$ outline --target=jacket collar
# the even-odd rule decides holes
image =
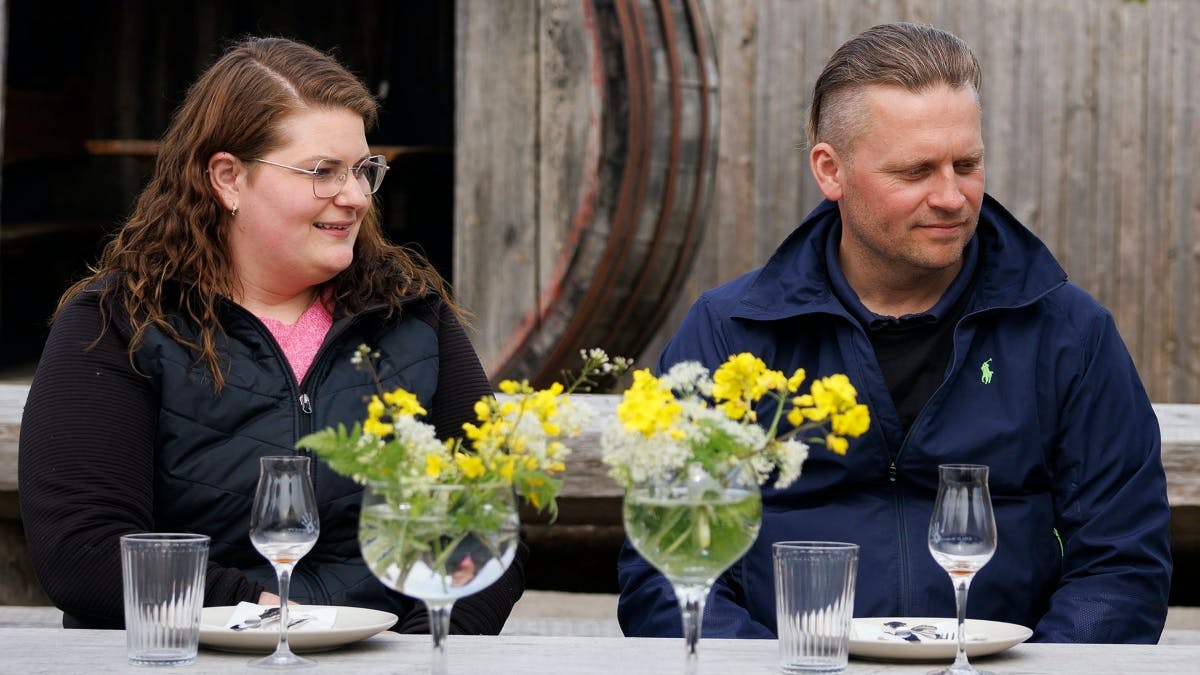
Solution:
[[[839,242],[841,223],[836,203],[825,200],[813,210],[776,250],[738,299],[732,318],[769,321],[785,319],[805,314],[826,313],[854,317],[832,289],[831,278],[843,279],[840,269],[832,274],[830,267],[836,264],[836,255],[826,254],[833,242]],[[1066,273],[1041,241],[989,195],[985,195],[976,234],[971,246],[976,247],[978,256],[974,297],[966,307],[968,312],[1000,307],[1018,307],[1033,302],[1066,282]]]

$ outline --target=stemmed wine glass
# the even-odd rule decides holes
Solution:
[[[954,663],[945,669],[931,671],[929,675],[990,675],[974,669],[969,663],[966,654],[965,616],[969,586],[974,576],[992,557],[997,545],[997,534],[988,485],[988,467],[981,465],[950,464],[939,466],[939,488],[928,531],[928,546],[935,561],[948,572],[955,589],[957,610],[957,655]]]
[[[742,556],[754,542],[761,526],[762,508],[759,487],[739,468],[715,478],[698,464],[693,464],[671,482],[638,484],[627,490],[623,503],[623,520],[626,533],[633,547],[671,582],[680,606],[686,652],[685,673],[696,673],[698,669],[697,643],[700,637],[704,605],[715,579]]]
[[[445,638],[449,631],[451,610],[456,599],[479,592],[499,579],[512,563],[516,553],[520,523],[512,487],[504,483],[480,484],[421,484],[413,485],[368,483],[364,489],[359,529],[359,540],[364,561],[378,579],[389,588],[423,601],[427,609],[433,644],[431,672],[440,675],[446,673]]]
[[[260,473],[250,523],[250,538],[257,551],[270,561],[278,577],[280,603],[279,624],[279,640],[273,655],[253,661],[249,665],[268,668],[314,666],[317,662],[292,654],[288,642],[288,602],[290,575],[297,562],[312,549],[319,535],[319,520],[310,473],[310,458],[301,456],[268,456],[260,458]]]

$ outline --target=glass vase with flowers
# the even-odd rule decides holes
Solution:
[[[715,579],[749,549],[759,533],[762,509],[759,486],[775,474],[774,486],[782,489],[795,481],[808,454],[808,443],[822,444],[835,453],[846,454],[849,438],[863,435],[871,422],[866,406],[857,402],[857,392],[843,373],[814,380],[808,393],[799,393],[807,375],[802,368],[789,375],[768,368],[761,359],[747,352],[732,356],[712,374],[698,362],[679,362],[660,378],[646,370],[634,371],[632,385],[624,392],[615,419],[602,433],[603,458],[613,478],[626,489],[622,512],[627,537],[636,550],[671,582],[681,608],[687,672],[695,672],[704,604]],[[759,410],[767,413],[765,425],[759,423]]]
[[[554,518],[562,481],[554,476],[563,472],[570,449],[564,441],[578,435],[588,422],[591,409],[570,399],[573,392],[593,385],[597,376],[618,375],[629,365],[624,358],[610,358],[598,349],[584,352],[580,374],[544,389],[534,389],[528,382],[504,381],[499,385],[504,398],[486,397],[475,403],[476,422],[464,424],[464,437],[439,441],[432,425],[420,419],[427,413],[415,395],[402,389],[379,391],[366,403],[366,418],[348,430],[343,424],[303,437],[298,444],[315,452],[336,471],[364,485],[359,537],[363,558],[376,577],[391,589],[422,600],[428,609],[433,642],[432,673],[445,672],[444,644],[454,600],[486,588],[500,578],[513,561],[518,540],[519,521],[514,493]],[[355,353],[355,364],[379,382],[375,367],[378,356],[364,345]]]

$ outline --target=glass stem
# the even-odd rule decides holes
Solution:
[[[679,585],[674,588],[680,605],[682,618],[682,626],[686,652],[685,671],[686,675],[695,675],[698,671],[698,654],[697,649],[700,636],[704,607],[710,586],[706,584],[697,584],[693,585]]]
[[[956,578],[952,575],[952,581],[955,587],[957,614],[957,651],[954,665],[954,669],[961,669],[965,672],[971,672],[965,648],[966,641],[965,630],[965,617],[969,587],[974,575],[968,574]]]
[[[430,671],[432,675],[446,675],[445,639],[449,632],[451,612],[454,600],[425,600],[430,630],[433,642],[432,657]]]
[[[291,655],[290,648],[288,641],[288,625],[289,621],[288,610],[288,600],[292,565],[281,564],[276,566],[279,590],[280,604],[280,617],[279,640],[276,650],[276,655]]]

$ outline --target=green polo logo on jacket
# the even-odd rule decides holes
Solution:
[[[990,364],[993,359],[989,358],[981,364],[980,368],[981,372],[981,382],[984,384],[990,384],[994,374],[991,368]]]

